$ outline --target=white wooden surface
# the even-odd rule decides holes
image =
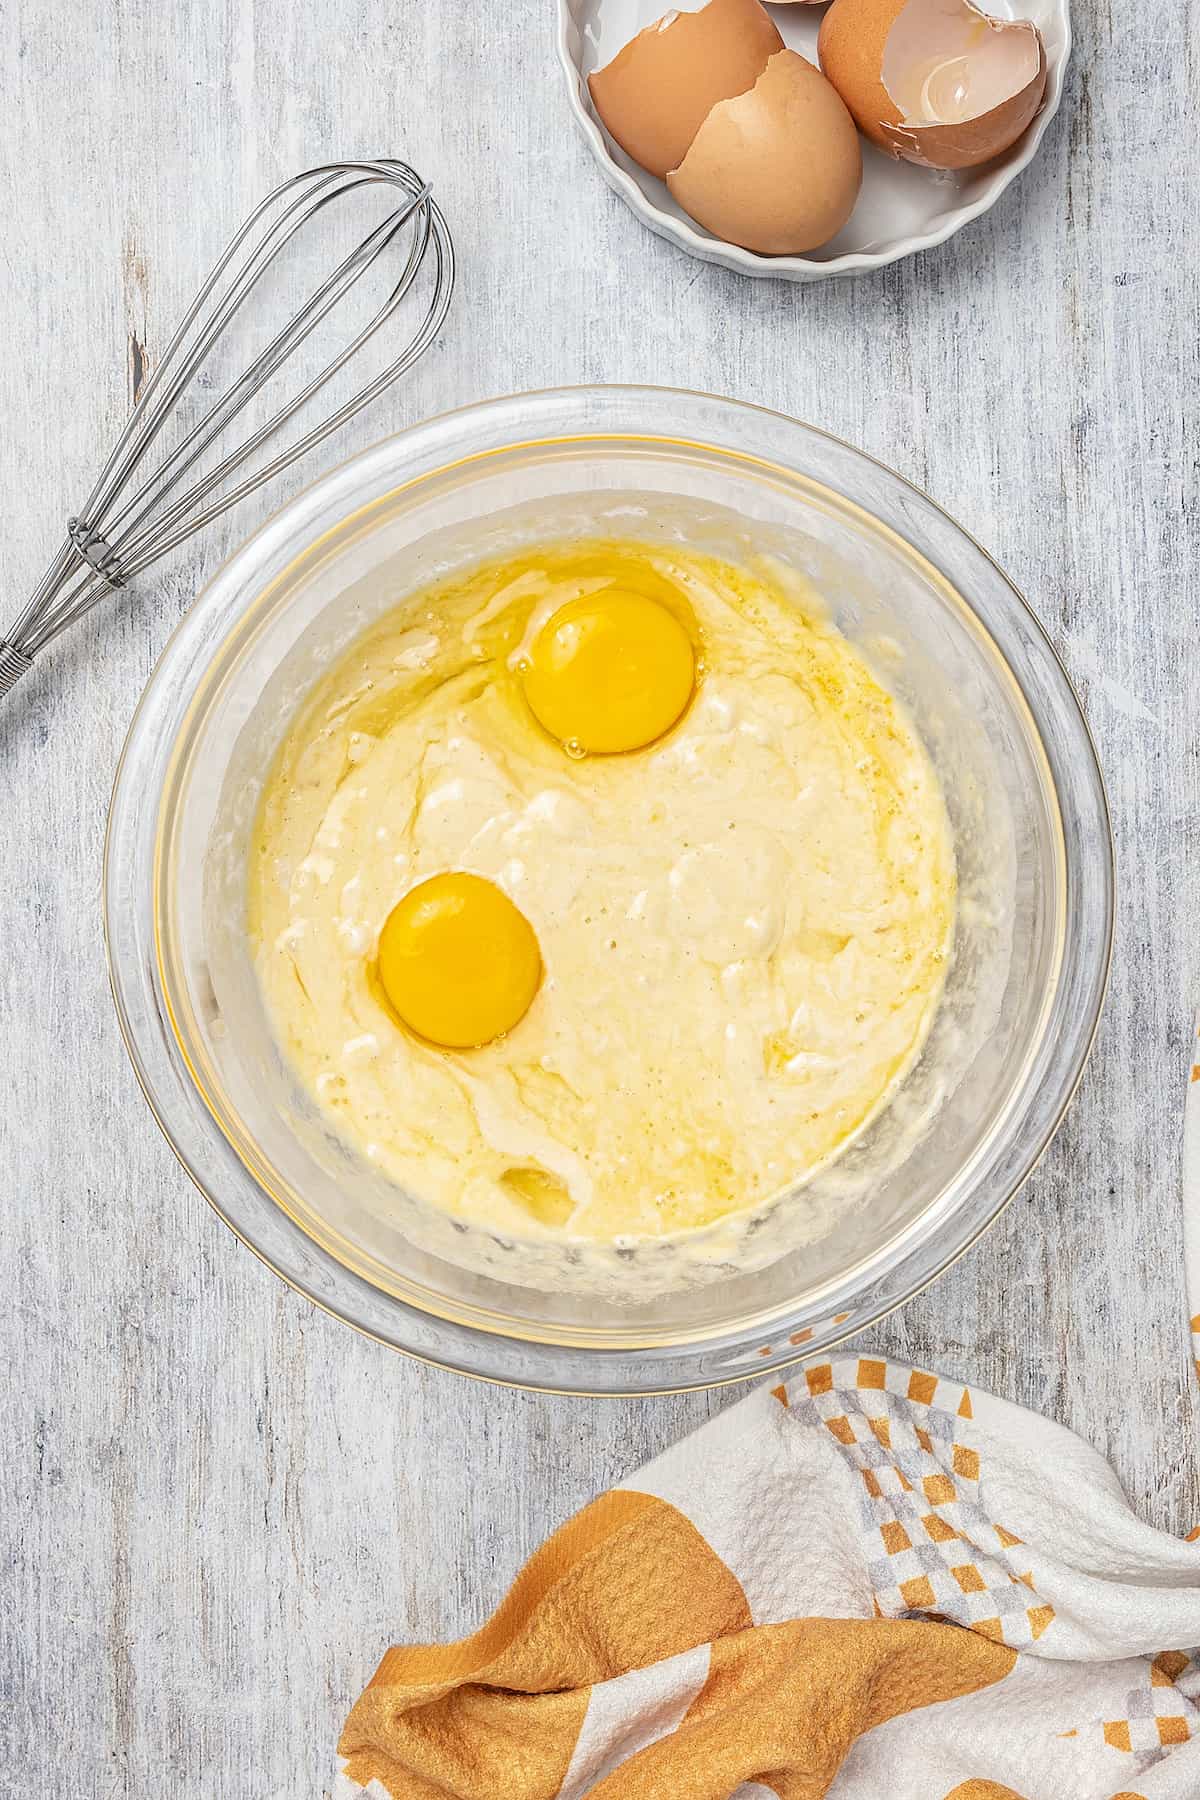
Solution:
[[[503,390],[578,380],[640,380],[708,387],[781,408],[840,432],[924,484],[983,540],[1029,593],[1081,685],[1110,781],[1122,868],[1120,935],[1106,1023],[1076,1106],[1040,1171],[988,1238],[947,1277],[875,1333],[872,1342],[1050,1412],[1105,1448],[1145,1516],[1178,1531],[1200,1520],[1195,1403],[1187,1385],[1178,1187],[1181,1092],[1200,966],[1196,420],[1198,227],[1194,170],[1177,134],[1194,108],[1200,12],[1161,1],[1080,0],[1075,73],[1040,162],[988,218],[943,249],[878,278],[806,288],[750,283],[690,260],[645,233],[606,189],[570,131],[549,39],[550,7],[535,0],[332,0],[320,7],[281,0],[5,0],[0,344],[3,609],[26,592],[128,405],[133,362],[156,351],[219,241],[275,179],[331,155],[403,153],[435,181],[462,252],[462,289],[444,339],[414,379],[349,434],[335,456],[430,411]],[[223,544],[209,542],[101,613],[29,679],[26,702],[0,718],[4,826],[0,831],[0,1159],[6,1300],[0,1318],[0,1792],[275,1799],[323,1794],[340,1717],[389,1639],[454,1634],[479,1623],[533,1544],[570,1510],[732,1396],[588,1403],[488,1390],[389,1355],[311,1310],[242,1251],[183,1179],[140,1101],[108,1004],[97,898],[105,805],[125,724],[161,644]]]

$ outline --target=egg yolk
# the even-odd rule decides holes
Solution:
[[[695,681],[695,660],[692,642],[683,625],[661,604],[632,592],[610,589],[569,601],[549,618],[534,640],[523,676],[523,689],[530,708],[544,729],[572,752],[610,754],[636,750],[655,741],[673,726],[689,704]]]
[[[500,889],[484,878],[463,871],[437,875],[412,888],[387,916],[378,947],[378,978],[388,1001],[403,1023],[426,1040],[445,1048],[479,1047],[512,1030],[528,1011],[541,980],[542,966],[537,938],[527,919]]]

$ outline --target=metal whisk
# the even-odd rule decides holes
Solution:
[[[66,537],[35,592],[0,644],[0,698],[27,671],[38,652],[108,591],[119,587],[303,456],[413,366],[431,344],[446,317],[454,285],[454,254],[447,224],[428,187],[412,169],[397,160],[330,163],[281,183],[245,220],[199,291],[150,377],[82,510],[68,520]],[[154,469],[145,473],[144,460],[221,337],[289,243],[330,205],[361,188],[380,185],[394,191],[394,207],[314,291]],[[398,238],[401,262],[397,278],[381,308],[306,384],[206,472],[192,474],[207,451],[299,346]],[[399,310],[429,256],[433,270],[428,302],[402,352],[362,388],[264,464],[226,487],[225,483],[292,419]]]

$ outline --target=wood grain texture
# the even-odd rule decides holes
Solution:
[[[874,277],[804,288],[746,281],[688,258],[644,232],[600,180],[568,123],[544,0],[334,0],[319,9],[282,0],[3,0],[1,460],[7,502],[0,560],[5,613],[29,588],[216,245],[275,179],[330,156],[403,154],[435,181],[463,260],[461,294],[442,341],[414,378],[348,432],[324,463],[426,413],[504,390],[586,379],[703,386],[784,409],[842,434],[923,484],[972,529],[1027,591],[1081,687],[1109,778],[1122,871],[1119,937],[1107,1019],[1076,1105],[1043,1165],[999,1224],[948,1276],[871,1335],[878,1347],[981,1384],[1076,1427],[1109,1454],[1139,1511],[1171,1531],[1200,1521],[1195,1425],[1180,1286],[1179,1146],[1191,1006],[1200,989],[1196,403],[1198,226],[1194,167],[1172,128],[1195,108],[1200,11],[1159,1],[1080,0],[1077,57],[1065,105],[1036,165],[988,216],[941,249]],[[252,508],[95,617],[40,665],[0,722],[5,824],[0,836],[0,1159],[7,1302],[0,1315],[0,1791],[286,1799],[322,1793],[340,1718],[388,1640],[455,1634],[479,1623],[537,1540],[569,1511],[734,1396],[588,1403],[489,1390],[389,1355],[311,1310],[239,1248],[176,1168],[139,1097],[108,1001],[98,919],[104,810],[124,730],[156,654],[209,567],[262,513]]]

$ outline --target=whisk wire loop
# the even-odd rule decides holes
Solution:
[[[315,448],[405,373],[426,353],[444,322],[454,290],[455,266],[450,231],[428,185],[403,162],[386,159],[323,165],[285,181],[257,205],[225,247],[144,384],[130,416],[36,590],[0,644],[0,697],[27,671],[38,652],[108,591],[124,584]],[[300,303],[265,345],[147,475],[144,461],[238,315],[290,245],[325,209],[364,188],[381,186],[395,190],[396,205]],[[243,411],[380,258],[406,237],[404,260],[382,304],[301,388],[206,471],[186,480]],[[425,312],[395,358],[353,394],[258,467],[246,467],[397,314],[428,263],[433,271]]]

